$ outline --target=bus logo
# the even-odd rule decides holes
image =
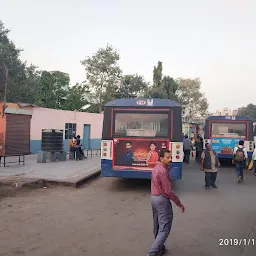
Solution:
[[[147,102],[143,100],[139,100],[135,103],[137,103],[137,105],[145,105],[146,103]]]

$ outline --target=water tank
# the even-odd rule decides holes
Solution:
[[[41,147],[41,151],[45,151],[49,152],[54,151],[63,151],[63,130],[53,129],[45,129],[43,130],[42,131],[42,136]]]

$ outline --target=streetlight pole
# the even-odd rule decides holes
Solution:
[[[3,66],[5,74],[4,90],[4,94],[3,105],[2,113],[2,117],[4,117],[5,113],[5,109],[7,108],[6,102],[7,98],[7,91],[8,75],[8,70],[4,62],[2,62],[3,64]]]

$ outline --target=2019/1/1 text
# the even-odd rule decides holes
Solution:
[[[256,243],[255,239],[240,239],[233,238],[229,239],[219,239],[219,246],[242,246],[240,245],[244,246],[255,245]]]

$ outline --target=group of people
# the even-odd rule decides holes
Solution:
[[[193,146],[192,140],[188,138],[188,135],[185,135],[183,139],[183,144],[184,158],[183,162],[187,164],[189,164],[190,159],[191,151],[193,152],[195,145],[196,151],[196,160],[199,164],[201,161],[201,155],[203,151],[203,138],[200,136],[199,135],[195,141],[194,145]]]
[[[82,151],[82,146],[81,142],[80,135],[76,135],[78,136],[73,136],[73,137],[69,142],[69,151],[74,154],[74,158],[76,158],[76,160],[80,160],[88,158],[84,155],[83,149]]]
[[[153,216],[153,231],[155,239],[148,253],[148,256],[161,256],[166,252],[165,242],[171,230],[173,218],[173,211],[171,201],[173,201],[180,209],[182,213],[186,210],[178,197],[173,191],[171,181],[169,174],[169,166],[171,162],[171,152],[167,149],[161,149],[159,156],[159,161],[152,171],[151,184],[151,201]],[[220,163],[217,154],[211,147],[209,143],[207,143],[204,148],[198,147],[199,156],[198,154],[201,165],[201,170],[205,172],[205,188],[208,189],[212,186],[213,188],[217,188],[216,184],[217,172],[218,167],[220,167]],[[239,141],[239,145],[234,148],[233,157],[233,162],[236,166],[237,175],[238,179],[238,183],[242,183],[244,180],[243,172],[246,165],[248,165],[248,155],[246,150],[244,147],[244,141]],[[184,152],[186,152],[185,162],[187,163],[189,155],[185,150],[191,151],[192,143],[191,141],[191,145],[187,136],[184,140],[185,147]],[[256,149],[255,147],[252,157],[254,172],[255,177],[256,175]],[[197,140],[201,143],[203,141]]]

